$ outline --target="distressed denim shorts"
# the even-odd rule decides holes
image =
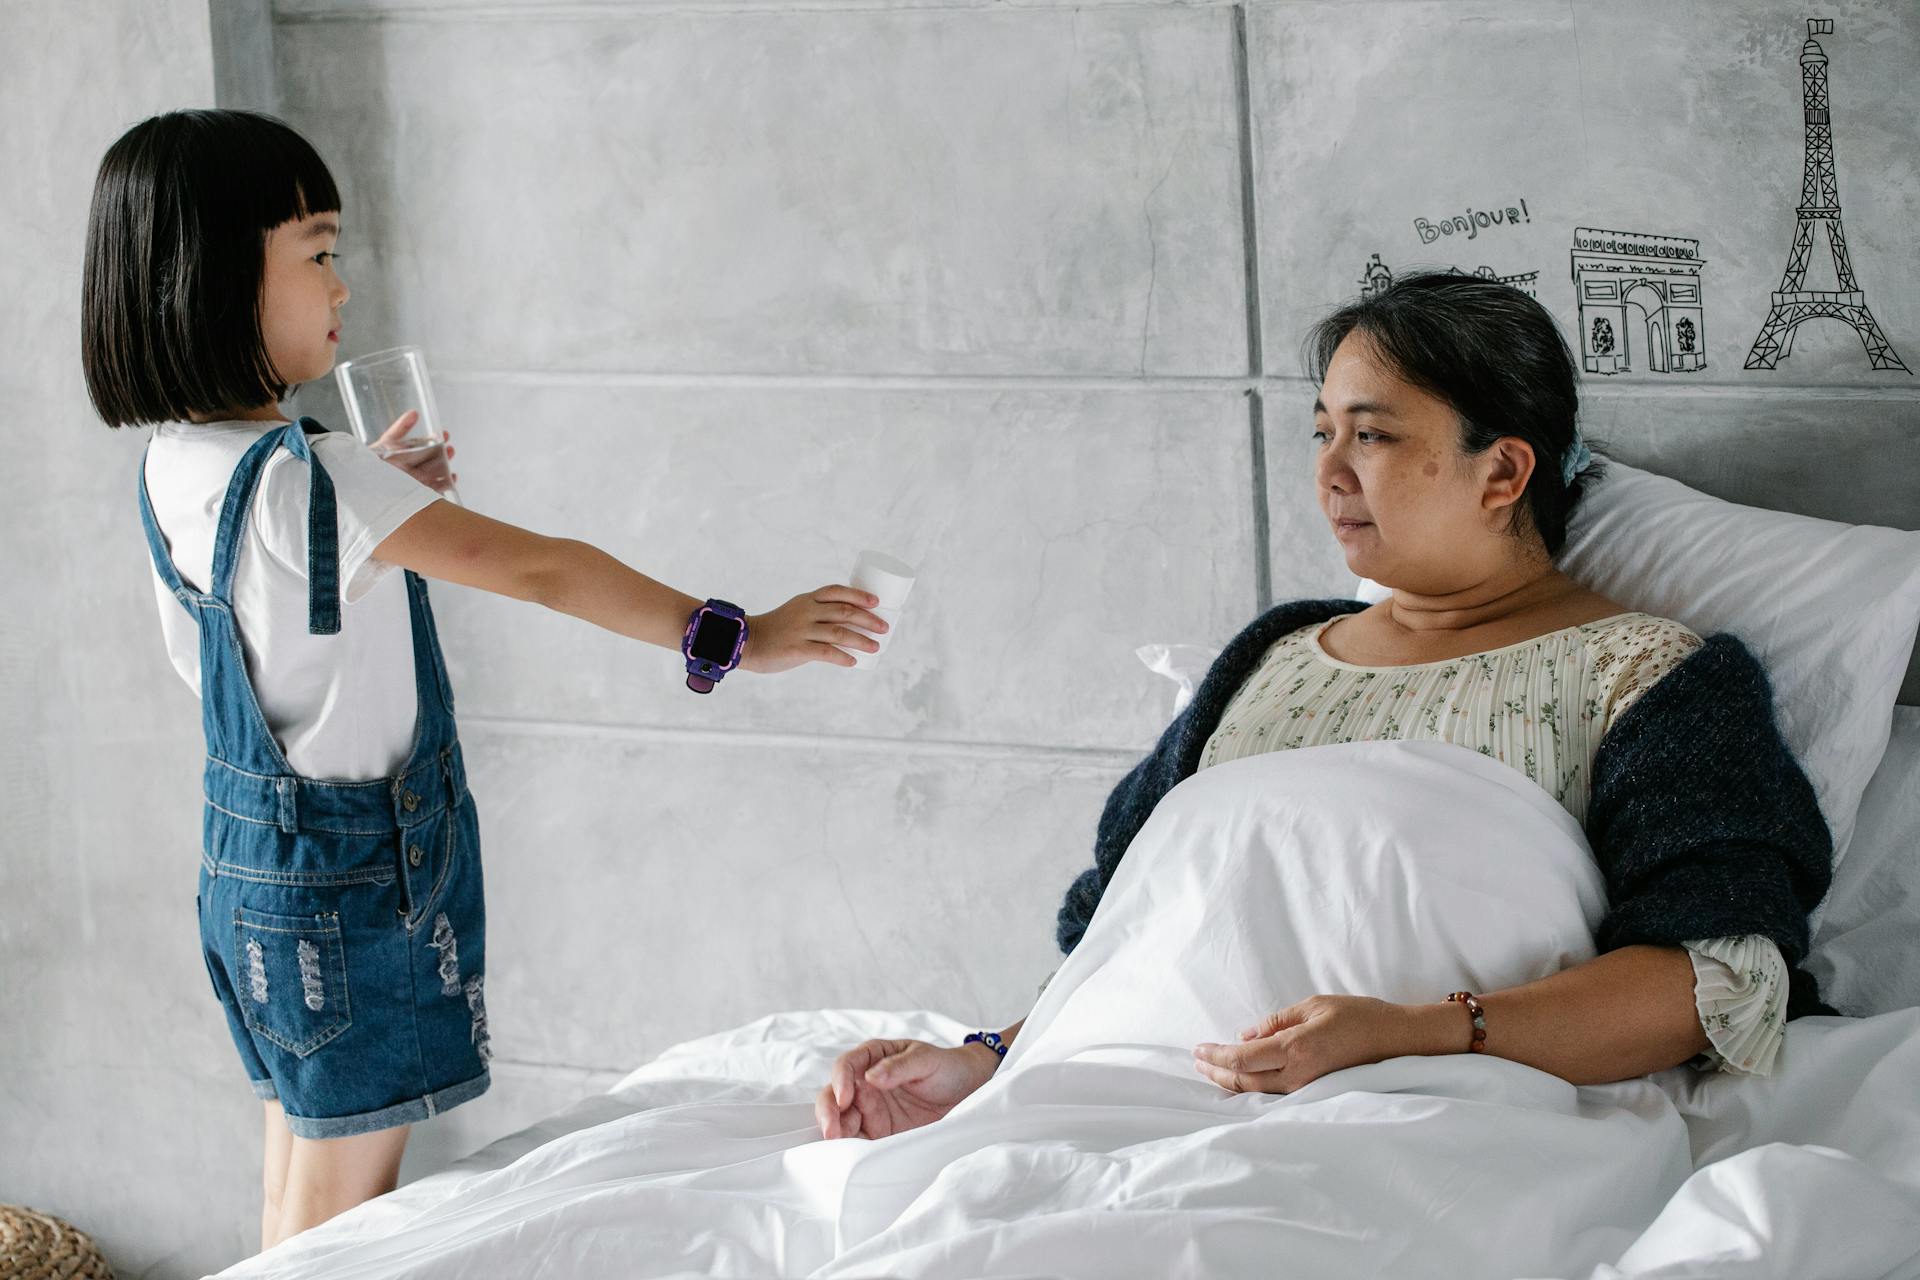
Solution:
[[[343,1137],[421,1121],[482,1094],[488,1087],[490,1052],[484,994],[485,922],[476,809],[463,784],[453,801],[417,825],[373,835],[285,830],[209,806],[197,906],[205,963],[256,1095],[281,1102],[291,1133],[304,1138]]]

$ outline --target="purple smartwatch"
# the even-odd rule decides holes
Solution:
[[[702,694],[710,692],[725,674],[739,665],[748,635],[746,615],[740,607],[720,599],[709,599],[690,615],[681,646],[686,662],[688,688]]]

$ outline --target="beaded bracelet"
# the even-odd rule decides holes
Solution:
[[[968,1034],[962,1041],[962,1045],[978,1042],[984,1044],[1001,1058],[1005,1058],[1007,1047],[1000,1034],[990,1031],[982,1031]]]
[[[1486,1029],[1484,1008],[1474,994],[1463,990],[1449,994],[1446,998],[1447,1002],[1458,1002],[1466,1007],[1471,1016],[1473,1031],[1472,1041],[1469,1048],[1471,1052],[1484,1052]]]

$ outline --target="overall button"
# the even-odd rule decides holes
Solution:
[[[407,855],[410,867],[419,868],[423,861],[423,852],[417,844],[409,847]]]
[[[416,811],[420,798],[413,792],[409,790],[402,795],[401,802],[404,809],[409,812]]]

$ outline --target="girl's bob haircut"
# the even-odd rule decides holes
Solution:
[[[264,114],[227,110],[189,110],[152,117],[132,127],[108,149],[97,175],[88,226],[82,297],[82,363],[93,406],[109,427],[184,420],[279,403],[290,389],[266,351],[260,320],[266,234],[286,222],[342,208],[335,182],[314,148],[285,123]]]

